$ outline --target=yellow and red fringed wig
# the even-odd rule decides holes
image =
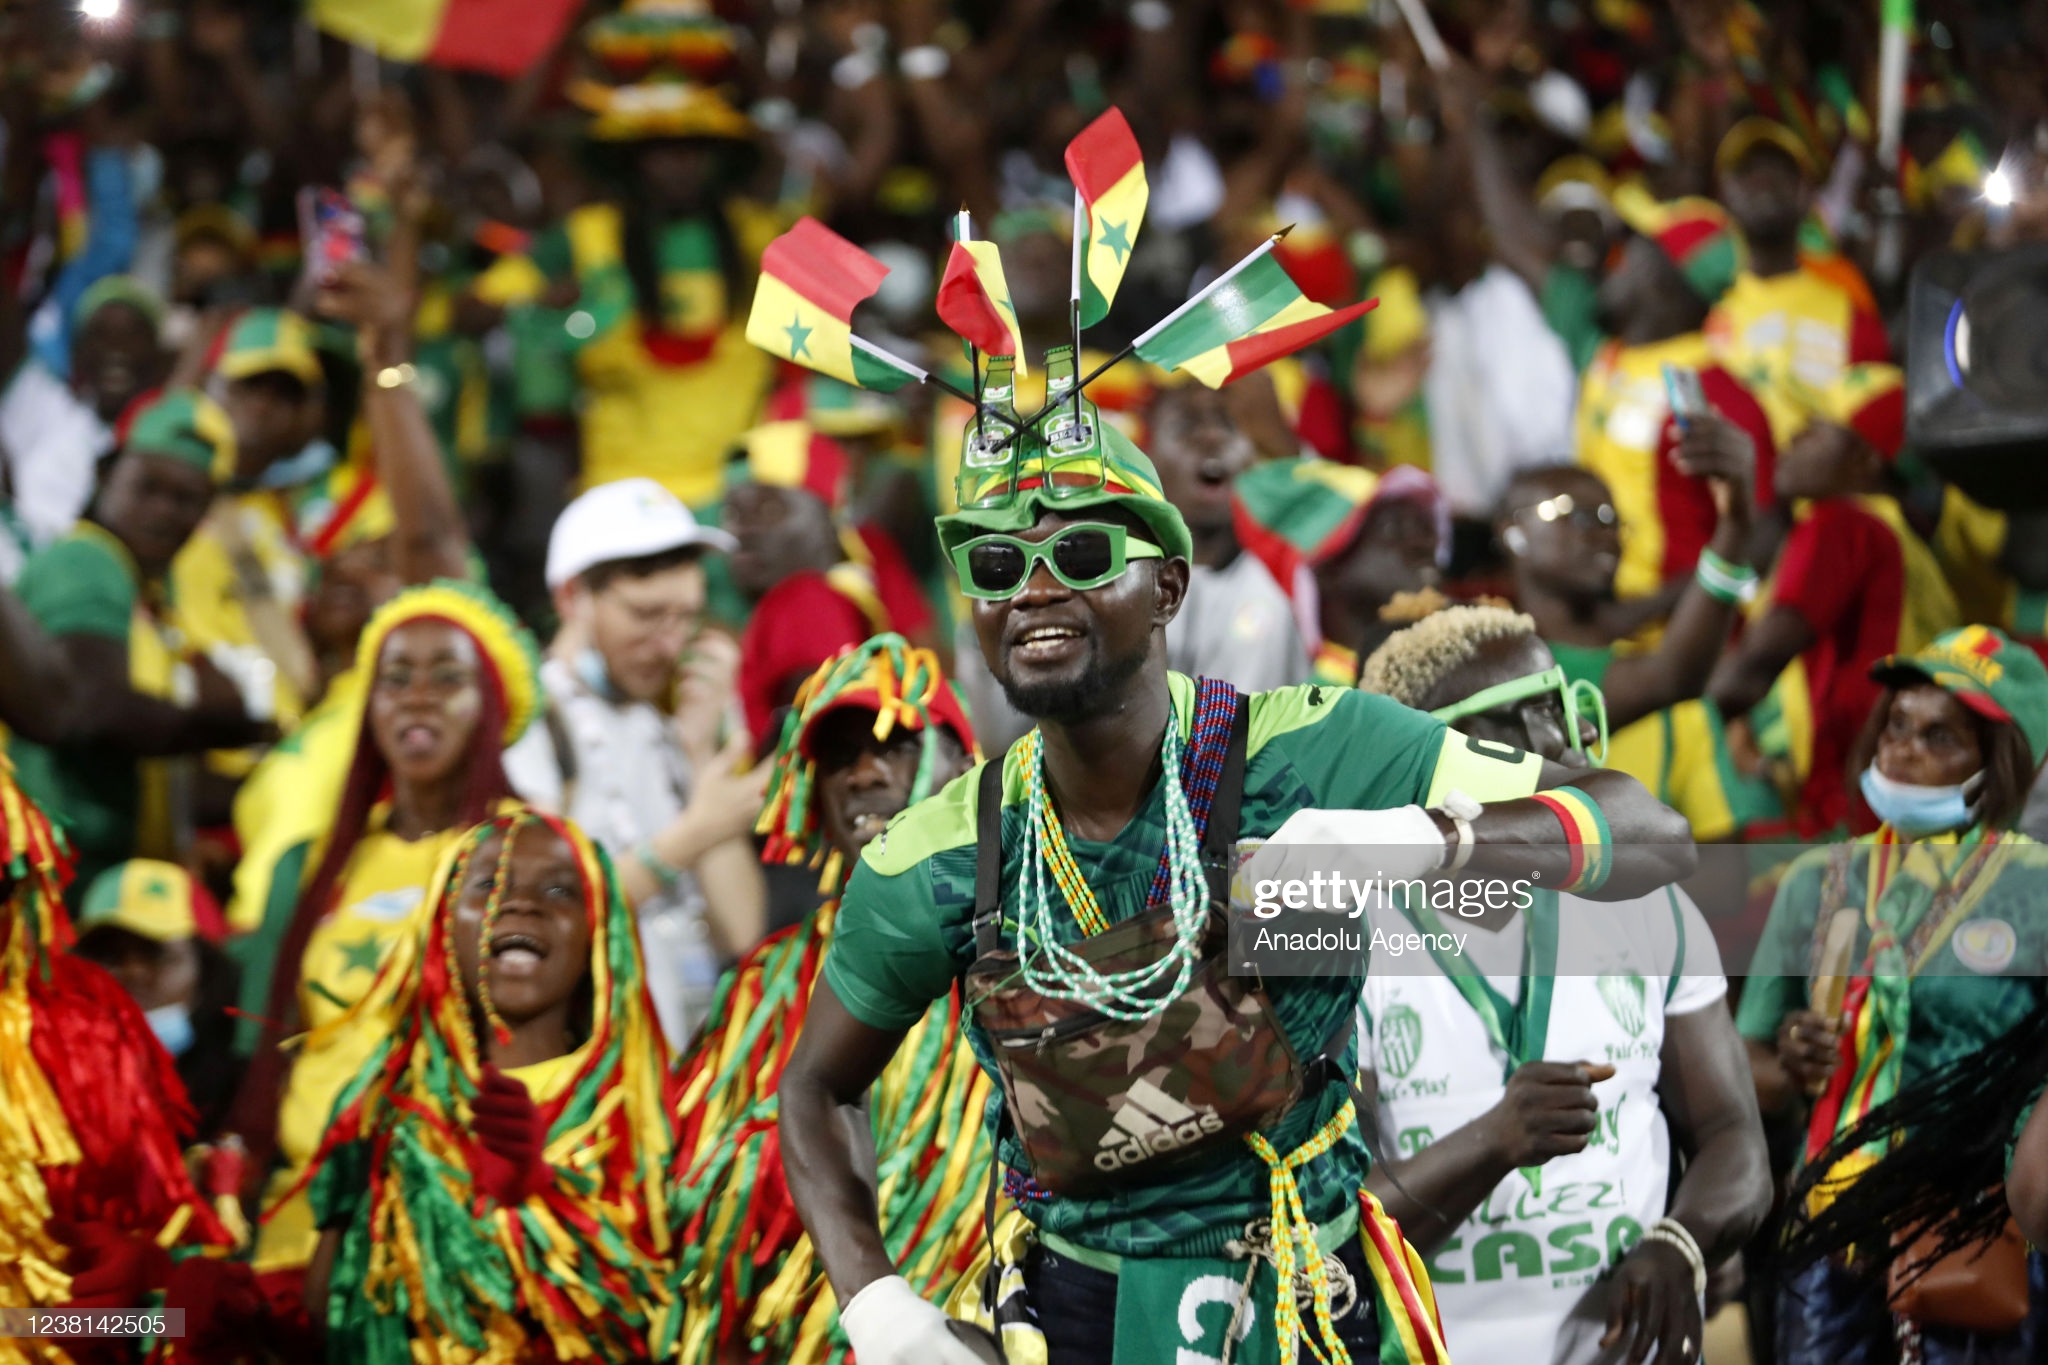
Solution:
[[[671,1199],[677,1239],[677,1297],[682,1306],[681,1365],[745,1360],[764,1365],[816,1365],[850,1359],[833,1298],[783,1180],[776,1085],[801,1030],[829,940],[844,868],[822,837],[812,736],[821,718],[845,707],[872,713],[878,739],[903,728],[926,736],[911,801],[929,794],[936,763],[936,728],[950,728],[970,756],[980,756],[970,727],[930,652],[915,649],[899,636],[882,634],[822,665],[801,687],[783,730],[758,831],[770,836],[763,861],[823,865],[822,888],[836,897],[805,920],[768,938],[721,978],[708,1024],[679,1065],[678,1143]],[[958,995],[936,1004],[909,1033],[871,1092],[873,1133],[880,1158],[879,1213],[886,1243],[905,1277],[929,1300],[943,1297],[977,1253],[990,1151],[981,1121],[990,1085],[963,1040]]]
[[[73,872],[70,852],[43,812],[19,790],[4,759],[0,759],[0,882],[9,892],[0,909],[0,1308],[60,1306],[71,1298],[64,1249],[49,1233],[52,1221],[93,1224],[155,1239],[160,1245],[229,1244],[230,1238],[189,1178],[179,1141],[195,1123],[182,1082],[138,1007],[111,975],[66,951],[74,938],[61,895]],[[52,1340],[0,1338],[0,1361],[64,1362],[70,1357]]]
[[[646,988],[634,916],[603,853],[574,824],[522,809],[487,821],[466,833],[437,870],[419,926],[396,946],[358,1010],[375,1009],[396,1022],[392,1034],[342,1095],[327,1137],[309,1169],[313,1207],[322,1226],[344,1228],[326,1306],[329,1357],[380,1365],[510,1365],[514,1362],[656,1360],[674,1333],[665,1180],[673,1142],[665,1093],[667,1054]],[[572,847],[582,878],[591,933],[589,1032],[557,1077],[536,1085],[533,1097],[547,1126],[545,1153],[553,1183],[515,1208],[500,1207],[480,1188],[472,1109],[486,1062],[455,956],[454,911],[474,857],[491,836],[503,835],[508,852],[519,828],[544,824]],[[502,859],[481,935],[488,942],[505,873]],[[486,1027],[506,1037],[489,1003],[487,978],[480,984]]]
[[[912,647],[900,634],[881,634],[826,661],[800,686],[788,711],[774,755],[766,802],[754,829],[766,838],[763,862],[822,867],[819,891],[835,896],[846,872],[840,854],[826,845],[815,794],[817,776],[812,741],[817,724],[831,711],[853,706],[874,713],[874,737],[883,741],[899,727],[922,734],[924,747],[911,792],[911,804],[929,795],[935,762],[936,724],[952,730],[966,752],[979,757],[972,729],[933,652]]]

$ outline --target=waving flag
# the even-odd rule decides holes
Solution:
[[[986,355],[1014,356],[1019,377],[1027,373],[1020,329],[996,245],[989,241],[955,241],[937,293],[936,312],[947,326]]]
[[[368,47],[395,61],[482,71],[510,80],[524,74],[553,50],[579,9],[578,0],[314,0],[309,9],[316,26],[339,38]]]
[[[1334,310],[1309,300],[1270,252],[1284,234],[1279,234],[1139,338],[1133,346],[1140,357],[1166,370],[1183,370],[1213,390],[1321,339],[1376,307],[1376,299]]]
[[[876,291],[889,271],[881,262],[814,219],[805,217],[766,248],[746,333],[747,341],[771,354],[862,388],[887,392],[926,378],[925,372],[851,334],[851,312]]]
[[[1113,106],[1091,123],[1066,147],[1065,162],[1077,194],[1076,279],[1081,327],[1092,326],[1107,316],[1129,260],[1149,198],[1149,188],[1138,145],[1124,116]]]

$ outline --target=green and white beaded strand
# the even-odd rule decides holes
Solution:
[[[1168,896],[1176,931],[1173,946],[1158,960],[1144,967],[1102,973],[1060,939],[1047,873],[1056,851],[1043,845],[1038,829],[1043,818],[1054,839],[1064,842],[1063,830],[1050,807],[1042,772],[1043,748],[1035,731],[1021,758],[1027,766],[1028,805],[1023,831],[1018,889],[1020,907],[1020,968],[1027,986],[1049,998],[1078,1001],[1119,1022],[1141,1022],[1159,1016],[1186,988],[1198,963],[1208,915],[1208,899],[1195,823],[1180,773],[1185,745],[1177,718],[1168,725],[1162,760],[1166,778]]]

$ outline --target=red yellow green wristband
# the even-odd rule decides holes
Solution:
[[[1571,858],[1566,883],[1558,890],[1573,893],[1591,893],[1604,884],[1611,871],[1611,831],[1597,804],[1573,787],[1561,787],[1534,794],[1533,799],[1546,806],[1560,821]]]

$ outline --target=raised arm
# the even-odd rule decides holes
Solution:
[[[1727,719],[1742,716],[1763,700],[1782,670],[1816,641],[1814,629],[1804,616],[1787,606],[1774,605],[1713,670],[1706,693]]]
[[[1486,90],[1484,79],[1472,66],[1454,58],[1452,67],[1440,76],[1444,115],[1452,136],[1465,144],[1469,157],[1474,193],[1497,260],[1523,278],[1539,296],[1557,250],[1554,234],[1510,170],[1503,150],[1482,108]]]
[[[1703,694],[1739,610],[1736,603],[1717,600],[1695,578],[1686,582],[1659,646],[1653,653],[1615,659],[1603,682],[1610,727],[1617,730],[1639,718]],[[1714,413],[1693,420],[1680,442],[1675,459],[1685,473],[1708,478],[1719,516],[1709,550],[1732,565],[1745,564],[1752,527],[1754,446],[1746,431]]]
[[[318,308],[323,315],[356,324],[363,368],[362,403],[371,438],[376,471],[391,504],[397,526],[393,534],[394,561],[402,578],[412,584],[440,577],[467,577],[469,544],[465,517],[447,475],[438,442],[410,380],[412,288],[392,272],[367,262],[342,266],[330,284],[319,292]]]

